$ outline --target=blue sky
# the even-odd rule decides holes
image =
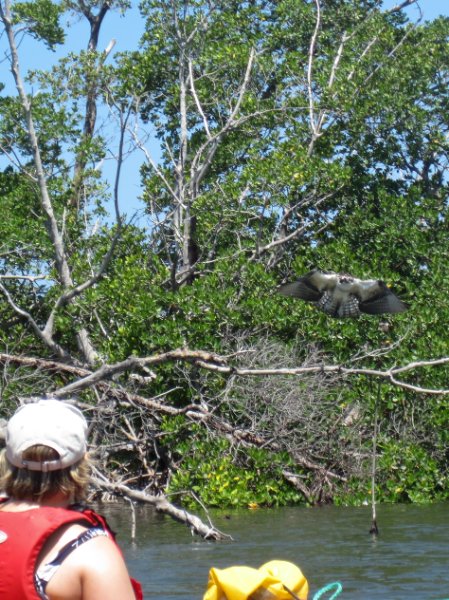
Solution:
[[[116,40],[114,52],[136,49],[144,28],[144,23],[139,14],[136,2],[132,2],[132,8],[123,17],[116,11],[112,11],[107,14],[104,21],[99,41],[99,50],[106,48],[112,39]],[[72,18],[68,32],[66,43],[54,53],[50,53],[43,50],[41,45],[31,41],[26,41],[20,49],[21,59],[21,64],[24,69],[35,68],[47,68],[59,58],[66,55],[70,51],[78,51],[86,47],[88,36],[88,26],[86,21],[74,22]],[[121,208],[129,217],[137,211],[143,213],[143,204],[137,199],[140,192],[138,170],[142,159],[142,155],[129,158],[124,164],[121,189]],[[424,20],[432,20],[441,15],[449,16],[449,0],[421,0],[420,4]],[[410,20],[416,20],[419,16],[419,11],[413,6],[407,9]],[[385,0],[384,4],[387,9],[398,4],[403,0]],[[3,37],[0,41],[0,52],[2,53],[5,41]],[[104,171],[107,177],[110,169],[105,162]],[[153,152],[157,155],[157,148],[153,143]]]
[[[424,20],[432,20],[440,15],[449,16],[449,0],[420,0],[419,4],[422,11]],[[407,9],[409,17],[414,20],[419,16],[419,10],[414,6]],[[385,0],[384,3],[385,7],[391,7],[402,3],[402,0]]]

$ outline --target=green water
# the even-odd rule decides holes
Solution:
[[[136,507],[137,529],[135,542],[131,541],[131,513],[128,505],[114,505],[102,510],[117,533],[132,575],[143,583],[145,598],[200,600],[206,588],[208,572],[211,566],[222,568],[237,565],[256,567],[272,559],[288,560],[299,566],[309,581],[311,599],[318,588],[337,580],[343,584],[343,592],[337,600],[434,600],[449,599],[449,503],[424,506],[378,506],[379,536],[375,539],[368,533],[371,523],[371,508],[288,508],[271,510],[241,511],[234,513],[211,513],[215,526],[233,536],[234,542],[208,542],[192,536],[186,527],[154,512],[150,507]]]

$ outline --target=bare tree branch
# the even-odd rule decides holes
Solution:
[[[397,375],[401,375],[426,368],[433,368],[449,364],[449,357],[412,362],[402,366],[394,366],[384,369],[378,369],[324,364],[304,366],[293,368],[241,368],[229,365],[229,357],[221,356],[205,351],[195,351],[184,348],[179,348],[171,351],[148,357],[139,357],[133,356],[123,361],[110,365],[105,364],[94,372],[75,366],[66,365],[62,363],[27,357],[17,356],[0,353],[0,362],[10,361],[26,365],[33,365],[52,370],[62,370],[80,378],[52,393],[55,397],[63,397],[78,393],[83,390],[96,385],[126,371],[140,370],[150,366],[154,367],[169,362],[188,362],[193,363],[209,371],[229,375],[244,377],[282,376],[286,375],[294,377],[316,373],[331,374],[338,374],[344,376],[363,376],[376,378],[389,381],[395,386],[412,390],[417,393],[443,395],[449,394],[449,389],[443,388],[430,388],[412,384],[397,378]]]
[[[212,525],[206,525],[196,516],[183,509],[177,507],[168,501],[165,496],[155,496],[131,488],[123,484],[111,482],[95,477],[92,482],[99,488],[121,494],[132,500],[147,504],[154,506],[157,511],[163,513],[188,526],[192,533],[199,535],[205,539],[216,540],[232,540],[231,536],[220,531]]]
[[[312,35],[309,47],[308,57],[307,80],[309,107],[309,117],[312,134],[312,146],[309,146],[309,156],[315,140],[320,134],[316,127],[316,121],[314,103],[313,76],[313,64],[319,32],[321,25],[321,9],[319,0],[314,0],[316,8],[316,19],[314,31]]]
[[[0,282],[0,291],[6,299],[9,305],[14,311],[18,315],[28,322],[32,330],[35,334],[55,355],[64,360],[68,360],[71,356],[60,345],[55,342],[50,332],[45,329],[41,329],[29,312],[21,308],[16,304],[8,290]]]
[[[404,1],[386,10],[385,12],[389,13],[393,13],[402,11],[403,9],[413,5],[417,6],[421,14],[422,14],[420,5],[419,4],[418,0],[402,0]]]

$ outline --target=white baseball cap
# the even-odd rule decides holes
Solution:
[[[11,464],[19,468],[24,468],[34,471],[53,471],[63,469],[74,464],[83,458],[87,449],[87,423],[82,413],[74,406],[62,401],[41,399],[36,402],[25,404],[18,408],[7,424],[6,431],[6,457]],[[23,458],[23,453],[34,445],[45,445],[55,450],[59,455],[60,459],[48,461],[28,461]]]

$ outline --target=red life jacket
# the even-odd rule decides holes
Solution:
[[[61,527],[67,524],[86,521],[91,525],[101,527],[109,533],[112,540],[115,541],[115,537],[103,517],[89,509],[80,511],[68,509],[42,506],[42,507],[21,512],[0,511],[0,600],[39,600],[34,583],[34,576],[37,558],[45,542],[51,534]],[[139,583],[131,579],[135,595],[137,600],[143,600],[142,590]]]

